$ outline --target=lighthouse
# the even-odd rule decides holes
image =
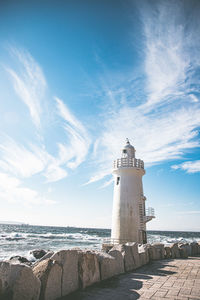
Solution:
[[[111,242],[120,244],[128,242],[137,242],[141,244],[147,242],[146,231],[146,223],[154,218],[154,208],[145,208],[146,197],[144,196],[143,189],[142,178],[145,173],[144,162],[140,159],[135,159],[135,148],[130,143],[128,139],[126,139],[126,145],[122,148],[121,158],[114,161],[113,169],[114,183],[113,208],[112,221]]]

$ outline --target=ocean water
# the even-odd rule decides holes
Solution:
[[[110,237],[111,230],[107,229],[80,228],[70,227],[33,226],[27,225],[16,225],[0,224],[0,260],[9,259],[11,256],[18,255],[24,256],[30,260],[34,260],[33,256],[30,254],[31,250],[37,249],[52,250],[54,251],[62,249],[69,249],[75,247],[84,248],[101,249],[101,245],[104,239]],[[178,241],[188,242],[200,240],[200,232],[183,232],[161,231],[147,231],[147,237],[149,243],[159,242],[164,243],[170,243]]]

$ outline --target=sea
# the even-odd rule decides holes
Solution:
[[[102,242],[107,238],[109,238],[111,233],[110,229],[83,228],[69,227],[38,226],[24,225],[18,225],[0,224],[0,261],[8,259],[13,256],[18,255],[25,257],[31,261],[35,260],[31,252],[33,249],[40,249],[56,251],[63,249],[68,249],[76,247],[83,249],[89,249],[100,250]],[[163,243],[184,242],[200,241],[200,232],[189,232],[167,231],[147,231],[147,235],[148,243],[152,243],[159,242]]]

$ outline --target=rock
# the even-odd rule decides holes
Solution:
[[[157,259],[164,259],[165,257],[165,252],[164,245],[160,243],[156,243],[152,245],[156,248],[156,251]]]
[[[79,288],[78,275],[78,250],[62,250],[52,255],[51,259],[56,261],[57,262],[61,265],[63,274],[62,275],[62,296],[64,296],[78,289]]]
[[[8,262],[1,262],[0,265],[1,291],[3,299],[22,300],[37,300],[39,299],[40,291],[40,285],[41,287],[40,281],[33,273],[32,269],[29,267],[25,265],[19,264],[11,264]]]
[[[33,273],[39,278],[41,282],[41,286],[40,299],[43,300],[54,300],[57,298],[61,297],[61,289],[62,273],[62,269],[60,265],[55,261],[50,259],[46,259],[46,260],[41,261],[38,265],[33,268]]]
[[[181,259],[182,258],[188,258],[188,254],[187,249],[184,244],[180,244],[182,245],[178,245],[180,254]]]
[[[119,270],[118,262],[115,257],[108,254],[104,252],[96,252],[96,253],[98,260],[100,268],[100,274],[101,280],[104,280],[112,277],[118,274]]]
[[[191,244],[190,242],[191,250],[191,254],[192,256],[196,256],[198,253],[198,243],[196,242],[192,242]]]
[[[170,257],[171,259],[171,248],[168,246],[164,246],[165,252],[165,258],[169,259]]]
[[[152,245],[148,244],[147,247],[148,247],[149,259],[151,260],[157,260],[164,259],[165,257],[165,252],[164,245],[159,243],[156,243]]]
[[[48,259],[46,258],[51,258],[51,256],[55,253],[52,251],[47,252],[42,258],[41,258],[34,263],[34,267],[35,266],[42,261]]]
[[[42,249],[37,249],[30,252],[36,259],[39,259],[43,257],[43,256],[48,252]]]
[[[139,257],[140,262],[140,266],[144,265],[149,263],[149,257],[148,246],[146,245],[142,245],[138,247]]]
[[[180,253],[178,245],[178,243],[173,243],[175,244],[170,245],[171,251],[171,258],[180,258]]]
[[[0,277],[0,300],[2,297],[3,292],[2,285],[2,281]]]
[[[138,245],[138,243],[134,242],[133,243],[129,243],[129,244],[131,247],[133,257],[134,263],[134,269],[138,268],[139,266],[140,268],[140,262],[139,253],[138,248],[139,250]],[[145,246],[147,249],[146,245]]]
[[[149,258],[151,260],[155,260],[156,258],[156,251],[155,247],[149,244],[148,246]]]
[[[200,255],[200,241],[198,241],[198,255]]]
[[[117,250],[111,250],[107,253],[110,255],[115,258],[116,268],[116,275],[119,274],[124,273],[124,260],[121,252]]]
[[[188,256],[191,256],[192,254],[192,248],[190,244],[189,243],[185,243],[187,244],[184,244],[187,251]]]
[[[30,261],[26,258],[21,256],[14,256],[9,259],[10,260],[17,260],[22,263],[25,263]]]
[[[106,253],[110,252],[108,251],[111,250],[113,246],[114,245],[108,244],[102,244],[102,251],[105,251]]]
[[[83,252],[85,251],[80,251],[78,254],[78,268],[79,280],[81,288],[84,288],[91,285],[96,282],[99,282],[100,280],[100,274],[99,265],[97,257],[94,252],[89,251]]]
[[[20,256],[14,256],[10,258],[8,262],[9,262],[13,264],[19,264],[21,263],[31,266],[32,264],[27,258]]]
[[[154,246],[149,244],[148,247],[149,258],[150,260],[154,260],[158,259],[157,256],[156,248]]]
[[[110,250],[117,250],[122,253],[122,254],[124,261],[124,268],[126,272],[137,268],[136,267],[135,261],[133,255],[133,246],[131,245],[121,244],[117,244],[119,245],[114,245],[114,247]]]

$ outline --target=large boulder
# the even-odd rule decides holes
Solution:
[[[191,250],[191,255],[194,256],[198,255],[198,243],[196,242],[192,242],[191,244],[190,242]]]
[[[113,244],[108,244],[104,243],[106,244],[102,244],[102,251],[106,252],[106,253],[110,252],[108,251],[111,250],[113,246]]]
[[[192,254],[192,248],[190,244],[189,243],[185,243],[187,244],[184,244],[187,251],[188,256],[191,256]]]
[[[138,250],[139,248],[138,243],[134,242],[133,243],[129,243],[129,244],[131,247],[132,254],[134,262],[134,269],[138,268],[138,266],[139,268],[141,264],[140,263],[139,250]],[[147,249],[146,245],[145,244],[145,249]]]
[[[62,296],[61,291],[62,267],[55,261],[50,259],[45,259],[47,260],[42,261],[33,268],[33,273],[40,279],[41,283],[41,288],[40,299],[43,300],[53,300]]]
[[[200,241],[198,241],[198,255],[200,255]]]
[[[39,259],[43,257],[43,256],[48,252],[42,249],[37,249],[30,252],[36,259]]]
[[[156,250],[154,246],[150,244],[148,244],[148,249],[150,262],[152,260],[156,260],[157,259],[156,254]]]
[[[158,257],[156,247],[155,249],[154,245],[148,244],[148,250],[150,262],[151,260],[155,260],[160,259]]]
[[[165,257],[165,252],[164,245],[159,243],[156,243],[152,245],[148,244],[147,246],[149,255],[149,260],[157,260],[164,259]]]
[[[145,245],[140,245],[138,248],[139,256],[140,266],[142,266],[149,263],[149,258],[148,245],[147,245],[143,244]]]
[[[121,252],[117,250],[112,250],[112,249],[107,253],[110,255],[115,258],[116,268],[116,275],[119,274],[124,273],[124,260]]]
[[[180,258],[180,253],[178,245],[178,243],[174,243],[170,245],[171,251],[171,258],[174,258],[172,259],[176,258]]]
[[[0,284],[0,294],[2,294],[2,299],[23,300],[38,300],[39,298],[40,292],[40,288],[41,284],[39,279],[35,276],[31,268],[25,265],[21,264],[11,264],[8,262],[1,262],[0,265],[0,279],[1,277]]]
[[[133,247],[135,247],[131,244],[132,245],[122,244],[117,244],[119,245],[114,245],[114,247],[110,250],[116,250],[122,253],[122,254],[124,261],[124,268],[126,272],[129,271],[136,269],[137,267],[135,263],[134,257],[133,254]]]
[[[187,249],[185,245],[186,244],[180,244],[178,245],[179,249],[180,257],[183,258],[188,258],[188,254]]]
[[[9,262],[13,264],[18,264],[22,263],[24,264],[31,265],[31,263],[27,258],[20,256],[16,255],[18,256],[13,256],[9,259],[8,263]]]
[[[100,280],[100,273],[98,259],[95,253],[90,251],[80,251],[78,254],[78,266],[79,282],[81,287],[84,288],[91,285],[96,282],[99,282]]]
[[[79,287],[78,268],[78,250],[61,250],[53,255],[52,257],[51,255],[51,259],[56,261],[62,268],[62,296],[64,296],[78,289]]]
[[[2,287],[2,281],[0,277],[0,300],[2,297],[3,292]]]
[[[171,247],[167,245],[164,246],[165,254],[165,258],[167,259],[171,258]]]
[[[156,259],[164,259],[165,257],[165,252],[164,245],[160,243],[155,243],[154,246],[156,249],[156,254],[158,258]]]
[[[33,263],[34,265],[35,266],[40,263],[40,262],[49,258],[51,258],[54,253],[53,251],[48,251],[50,252],[47,252],[44,256]]]
[[[119,274],[119,267],[117,259],[113,256],[104,252],[96,252],[97,257],[98,259],[100,270],[100,274],[101,280],[104,280],[112,277],[118,274]]]

